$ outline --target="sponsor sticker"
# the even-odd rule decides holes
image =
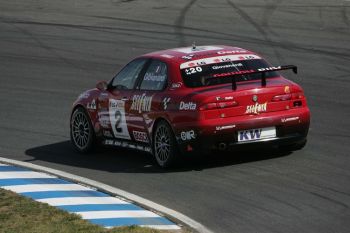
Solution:
[[[147,143],[149,142],[148,138],[147,133],[139,131],[133,131],[133,135],[135,140],[138,141],[142,142]]]
[[[264,104],[260,104],[257,102],[253,105],[248,105],[246,109],[246,114],[259,114],[261,112],[266,112],[267,110],[267,102],[263,103]]]
[[[177,82],[179,83],[172,83],[171,85],[171,89],[176,89],[181,87],[182,86],[182,82]]]
[[[125,102],[121,100],[109,99],[109,109],[110,125],[111,123],[113,133],[116,138],[130,139],[130,137],[126,122],[125,113]]]
[[[151,152],[151,147],[147,146],[137,145],[139,144],[123,141],[116,140],[106,139],[108,140],[104,140],[103,143],[104,145],[117,146],[124,147],[128,148],[135,149],[147,152]]]
[[[146,73],[145,77],[144,78],[145,81],[149,81],[162,82],[166,79],[166,75],[157,75],[150,73]]]
[[[251,141],[255,141],[265,139],[272,138],[276,137],[276,131],[275,127],[269,127],[267,128],[253,129],[238,131],[238,142]]]
[[[196,110],[197,104],[192,102],[186,102],[188,103],[181,101],[180,103],[179,110]]]
[[[132,104],[130,108],[130,110],[135,110],[139,112],[140,113],[144,112],[148,112],[151,111],[151,107],[152,101],[153,96],[146,96],[145,92],[144,94],[140,95],[134,95],[132,99]]]
[[[110,131],[108,130],[103,130],[103,136],[111,138],[112,137],[113,137]]]
[[[168,106],[169,101],[170,103],[171,98],[169,97],[165,97],[162,101],[163,105],[163,109],[166,110]]]
[[[282,118],[281,121],[282,123],[286,123],[287,122],[299,120],[299,117],[291,117],[287,118]]]
[[[185,141],[191,140],[196,138],[195,135],[195,134],[194,130],[189,130],[191,131],[185,131],[181,132],[181,134],[180,135],[182,140]]]
[[[180,65],[180,69],[184,69],[192,67],[218,63],[234,61],[247,60],[257,59],[261,59],[262,58],[254,54],[247,54],[245,55],[227,55],[212,57],[195,60],[190,61],[183,63]]]
[[[219,131],[224,130],[231,129],[236,127],[236,125],[227,125],[223,126],[216,126],[216,130]]]
[[[236,54],[245,53],[249,51],[242,49],[238,49],[236,50],[221,51],[219,51],[216,53],[220,55],[229,54]]]
[[[96,108],[96,101],[97,100],[93,99],[92,102],[87,104],[87,109],[92,110],[96,110],[97,106]]]

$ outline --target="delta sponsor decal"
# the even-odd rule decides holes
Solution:
[[[139,112],[140,113],[144,112],[148,112],[151,111],[151,107],[152,101],[153,96],[146,96],[145,92],[144,94],[140,95],[134,95],[132,101],[132,106],[131,104],[130,110],[135,110]]]
[[[180,103],[179,110],[196,110],[197,104],[192,102],[188,102],[188,103],[181,101]]]
[[[149,142],[148,138],[147,133],[139,131],[133,131],[133,135],[135,140],[141,142],[147,143]]]
[[[246,114],[259,114],[261,112],[266,112],[267,110],[267,102],[266,102],[262,104],[256,103],[253,105],[248,105],[246,109]]]

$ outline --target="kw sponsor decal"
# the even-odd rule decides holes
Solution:
[[[182,140],[184,141],[191,140],[196,138],[195,135],[195,134],[194,130],[189,130],[191,131],[187,131],[181,132],[181,133],[180,135]]]
[[[166,110],[168,106],[169,101],[170,103],[171,98],[169,97],[165,97],[162,101],[163,105],[163,109]]]
[[[261,138],[262,129],[255,129],[253,130],[240,131],[239,133],[239,141],[256,140]]]
[[[197,105],[195,104],[197,103],[190,102],[186,103],[182,101],[180,103],[179,110],[196,110]]]
[[[135,140],[138,141],[142,142],[147,143],[149,142],[148,138],[147,133],[138,131],[133,131],[133,135]]]
[[[299,120],[299,117],[292,117],[288,118],[282,118],[281,121],[282,123],[286,123],[287,122]]]
[[[152,101],[153,96],[146,96],[145,92],[144,94],[140,95],[137,95],[133,96],[132,103],[130,110],[135,110],[139,112],[140,113],[144,112],[148,112],[151,111],[151,107]]]
[[[94,99],[93,98],[92,102],[87,104],[87,109],[92,110],[96,110],[96,100]]]
[[[267,102],[266,102],[262,104],[256,103],[253,105],[248,105],[246,109],[246,114],[259,114],[261,112],[266,112],[267,110]]]

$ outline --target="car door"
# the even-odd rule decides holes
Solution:
[[[163,99],[162,95],[163,91],[166,86],[167,82],[167,64],[163,62],[158,60],[152,59],[149,64],[141,75],[138,82],[136,87],[131,97],[131,106],[129,112],[130,120],[130,124],[132,132],[133,137],[135,141],[143,143],[148,143],[151,141],[149,139],[151,135],[149,135],[150,129],[155,118],[159,111],[165,109],[163,102],[162,104]]]
[[[100,120],[100,124],[103,129],[103,135],[108,138],[109,137],[119,139],[124,139],[129,140],[131,139],[129,130],[128,125],[129,114],[128,110],[131,104],[130,97],[132,93],[135,86],[137,80],[147,61],[147,59],[136,59],[126,65],[110,82],[106,91],[101,93],[99,101],[100,105],[100,113],[99,111]],[[101,122],[103,119],[104,117],[104,122]]]

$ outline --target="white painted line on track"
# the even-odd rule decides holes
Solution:
[[[74,213],[81,215],[83,219],[95,219],[114,218],[134,218],[153,217],[158,217],[160,216],[150,211],[144,210],[133,210],[131,211],[97,211],[77,212]]]
[[[2,157],[0,157],[0,162],[11,164],[49,173],[57,176],[93,187],[97,188],[103,191],[114,194],[132,201],[150,209],[160,212],[187,225],[192,228],[199,232],[204,233],[214,233],[212,231],[200,223],[190,218],[183,214],[154,202],[146,199],[139,196],[111,186],[90,179],[75,175],[69,173],[46,167],[25,162],[10,159]]]
[[[74,205],[95,204],[128,204],[128,203],[117,198],[111,197],[64,197],[60,198],[52,198],[36,199],[36,201],[42,202],[54,206]]]
[[[30,171],[11,171],[9,172],[0,172],[0,179],[17,179],[24,178],[22,179],[29,178],[57,178],[50,175],[41,173]]]
[[[74,184],[27,184],[25,185],[24,185],[2,186],[1,188],[15,192],[19,193],[30,192],[50,191],[92,191],[94,190],[80,185]]]
[[[163,230],[179,230],[179,227],[176,225],[138,225],[141,227],[146,227],[154,229]]]

